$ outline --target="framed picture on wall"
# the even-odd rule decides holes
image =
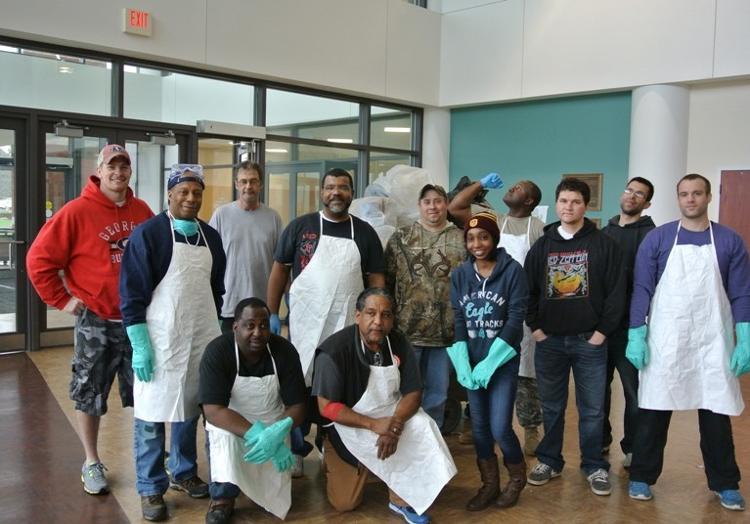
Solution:
[[[591,193],[590,201],[587,207],[587,210],[594,211],[601,211],[603,175],[602,173],[581,173],[577,174],[563,174],[562,179],[572,178],[576,178],[581,180],[589,186]]]

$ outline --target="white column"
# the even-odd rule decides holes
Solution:
[[[427,170],[449,191],[450,126],[451,118],[449,109],[430,108],[424,108],[422,167]]]
[[[651,215],[657,226],[679,218],[679,209],[677,205],[675,185],[680,178],[686,174],[689,114],[689,88],[670,85],[653,85],[636,88],[632,93],[630,146],[629,159],[629,178],[640,176],[650,180],[656,188],[651,207],[645,213]]]

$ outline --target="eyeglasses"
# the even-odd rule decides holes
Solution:
[[[633,195],[640,199],[646,199],[647,195],[644,192],[632,189],[633,188],[625,188],[624,190],[624,194],[631,195]]]

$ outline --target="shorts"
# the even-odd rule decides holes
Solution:
[[[75,409],[93,416],[103,416],[107,411],[107,399],[116,374],[118,378],[120,395],[123,407],[133,407],[133,386],[132,349],[123,324],[119,322],[104,320],[87,308],[76,318],[75,331],[75,347],[72,362],[72,377],[69,389],[70,398],[75,402]]]

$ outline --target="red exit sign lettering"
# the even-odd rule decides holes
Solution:
[[[130,8],[125,8],[123,11],[123,32],[143,36],[152,36],[152,17],[149,12]]]

